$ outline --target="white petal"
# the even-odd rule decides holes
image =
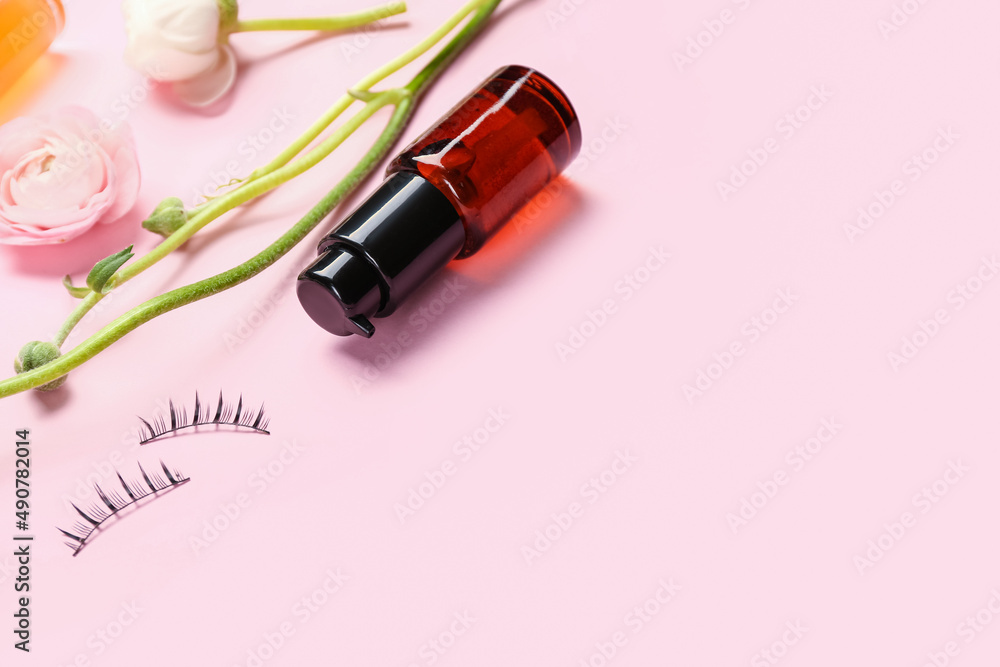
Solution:
[[[189,52],[205,52],[213,49],[218,41],[220,14],[218,6],[214,0],[207,2],[196,2],[189,0],[179,3],[175,0],[171,2],[161,2],[151,7],[151,14],[154,24],[165,40],[176,49]]]
[[[219,56],[215,67],[199,76],[188,80],[178,81],[173,84],[173,89],[180,99],[191,106],[207,106],[221,98],[232,86],[236,78],[237,66],[234,51],[227,45],[221,45],[218,52]]]
[[[125,55],[126,63],[156,80],[176,81],[195,77],[215,66],[218,59],[219,10],[214,0],[126,0],[123,4],[128,40]]]
[[[203,54],[193,54],[166,48],[147,48],[137,49],[130,46],[126,52],[126,62],[135,69],[155,80],[162,81],[179,81],[199,76],[215,67],[218,63],[219,55],[217,50]]]

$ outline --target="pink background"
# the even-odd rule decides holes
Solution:
[[[654,2],[528,0],[503,4],[493,24],[428,95],[404,136],[412,139],[496,67],[514,62],[538,68],[564,87],[581,115],[586,148],[555,196],[537,200],[493,244],[434,279],[369,340],[332,338],[306,318],[292,292],[295,274],[312,258],[317,234],[252,282],[147,324],[81,369],[57,396],[21,395],[0,402],[3,534],[13,534],[13,429],[31,428],[33,445],[32,655],[3,646],[3,664],[71,665],[607,665],[995,665],[1000,649],[997,384],[1000,280],[992,280],[1000,239],[995,213],[999,131],[997,3],[899,0]],[[0,248],[3,356],[54,331],[73,304],[58,282],[69,271],[79,282],[93,261],[133,242],[144,251],[156,242],[137,223],[165,195],[191,200],[232,160],[245,174],[282,149],[352,83],[434,29],[459,3],[413,2],[402,26],[327,39],[288,34],[236,36],[242,74],[233,95],[205,113],[181,109],[120,62],[125,40],[117,3],[68,3],[69,24],[47,65],[48,87],[19,97],[18,115],[73,102],[134,126],[145,175],[139,202],[130,217],[59,248]],[[313,173],[215,226],[117,294],[70,342],[76,344],[131,304],[238,264],[294,222],[354,163],[378,128],[375,122]],[[74,521],[67,504],[117,465],[126,476],[162,457],[194,480],[117,523],[74,559],[54,529]],[[195,390],[212,397],[220,389],[268,408],[273,435],[210,433],[135,447],[136,414],[149,418],[170,398],[191,408]],[[324,15],[369,3],[244,0],[244,17]],[[240,146],[268,126],[277,111],[293,119],[252,161]],[[0,606],[8,627],[15,600],[10,547],[1,547]],[[418,324],[451,280],[463,290],[431,323]],[[402,522],[396,507],[421,490],[430,497]],[[734,168],[752,174],[722,197]],[[852,233],[860,207],[879,217]],[[390,343],[404,332],[412,343],[398,351]],[[664,265],[651,259],[651,247],[671,255]]]

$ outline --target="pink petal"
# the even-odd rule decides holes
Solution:
[[[12,120],[0,127],[0,171],[5,171],[16,165],[23,155],[44,145],[43,129],[45,124],[41,118],[20,117]]]
[[[91,220],[82,220],[66,225],[50,229],[40,230],[34,228],[15,225],[0,224],[0,243],[11,245],[27,246],[44,245],[63,242],[73,239],[87,231],[93,226],[95,221]]]
[[[52,114],[30,119],[16,119],[0,128],[0,243],[12,245],[38,245],[62,242],[79,236],[99,221],[108,222],[119,218],[134,205],[139,190],[140,174],[132,133],[126,124],[114,128],[83,107],[66,107]],[[53,187],[50,170],[38,170],[38,151],[50,151],[59,156],[79,150],[85,161],[65,173],[68,182],[60,186],[66,197],[44,195]]]
[[[141,181],[141,172],[136,153],[132,147],[123,147],[109,156],[113,164],[113,169],[117,182],[117,188],[115,198],[111,206],[102,219],[101,223],[109,223],[117,220],[126,214],[134,205],[137,199]]]

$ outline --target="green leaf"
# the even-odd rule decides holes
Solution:
[[[90,294],[92,290],[88,287],[77,287],[73,285],[71,277],[67,274],[64,278],[62,282],[69,294],[75,298],[83,299]]]
[[[116,271],[130,259],[133,255],[132,250],[133,246],[131,244],[129,247],[98,262],[90,272],[87,278],[87,284],[93,292],[103,293],[103,289],[108,280],[114,275]]]

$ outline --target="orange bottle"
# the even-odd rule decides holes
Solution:
[[[64,27],[64,11],[60,0],[0,0],[0,97],[6,92],[48,48]]]

